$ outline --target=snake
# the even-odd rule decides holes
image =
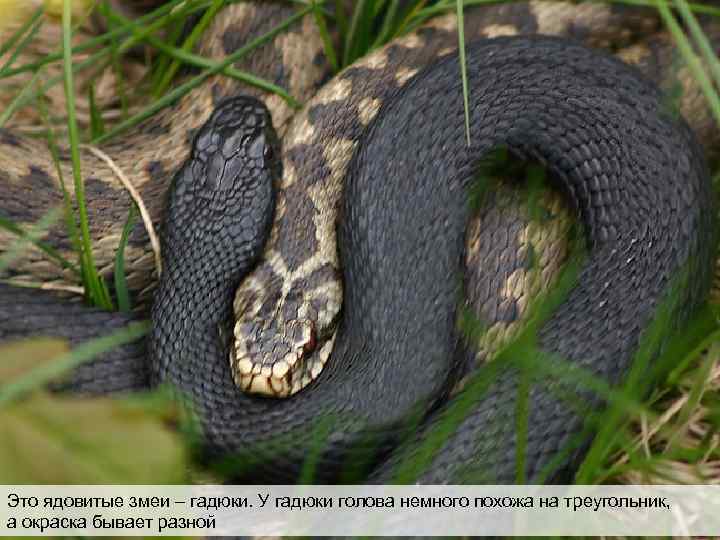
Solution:
[[[274,67],[276,80],[292,87],[321,88],[295,117],[274,100],[264,99],[282,140],[282,175],[276,175],[276,142],[265,107],[216,80],[105,150],[132,173],[157,222],[164,218],[163,273],[151,310],[154,329],[148,344],[135,342],[77,370],[71,388],[88,392],[123,391],[171,380],[189,399],[200,420],[206,445],[214,452],[251,457],[274,455],[257,466],[265,478],[285,478],[299,470],[321,418],[334,418],[320,474],[331,476],[358,445],[371,449],[368,465],[388,456],[405,431],[419,440],[448,412],[445,398],[462,399],[461,372],[450,359],[472,357],[455,331],[461,260],[466,259],[471,301],[486,319],[515,324],[526,310],[525,289],[545,285],[557,262],[540,259],[541,285],[524,278],[532,228],[521,220],[514,192],[489,200],[466,238],[468,185],[480,159],[497,145],[507,145],[516,156],[541,161],[580,216],[590,253],[568,298],[539,331],[539,346],[616,384],[626,373],[641,335],[678,272],[693,272],[672,313],[673,324],[679,327],[706,295],[712,274],[713,212],[704,151],[686,124],[669,110],[664,96],[646,77],[666,85],[673,42],[660,31],[649,37],[651,55],[629,45],[634,34],[659,30],[642,10],[617,12],[606,5],[573,7],[549,2],[523,2],[469,13],[468,77],[474,96],[470,110],[470,146],[464,140],[453,17],[442,17],[360,61],[323,85],[306,71],[296,79]],[[513,481],[515,473],[515,402],[519,374],[508,366],[440,450],[421,481],[451,482],[469,468],[495,482]],[[50,331],[77,341],[132,320],[132,316],[91,310],[48,293],[2,285],[0,337]],[[3,214],[23,223],[58,197],[58,185],[39,145],[5,129],[0,142],[12,153],[2,162]],[[554,394],[558,381],[542,381],[530,386],[526,473],[533,478],[583,425],[582,417]],[[97,235],[109,245],[117,241],[117,216],[128,210],[128,197],[98,159],[87,154],[83,163]],[[246,4],[230,7],[210,33],[226,52],[242,47],[240,25],[263,29],[288,6]],[[531,34],[561,34],[608,47],[610,22],[622,16],[635,30],[619,34],[618,56],[643,68],[644,74],[575,42]],[[145,276],[134,283],[141,292],[149,284],[147,237],[135,230],[129,265]],[[31,256],[10,269],[11,280],[33,275],[58,280],[68,276]],[[222,175],[235,151],[245,159],[239,192]],[[169,211],[163,205],[172,158],[190,154],[171,185]],[[256,133],[239,141],[224,132],[228,121],[237,128],[251,119]],[[692,122],[710,156],[716,135],[708,123]],[[525,236],[524,254],[508,237],[508,223]],[[295,42],[320,74],[323,57]],[[680,100],[680,109],[699,102],[691,83]],[[293,397],[280,401],[247,395],[237,388]],[[227,215],[227,199],[249,203],[236,217]],[[582,453],[577,447],[557,474],[570,472]],[[48,235],[59,250],[68,248],[60,229]],[[259,188],[258,180],[273,177],[274,196]],[[422,416],[424,427],[409,429],[408,417]],[[510,251],[517,271],[502,274]],[[392,469],[393,457],[375,473],[378,479]],[[198,220],[192,203],[207,203]],[[27,187],[41,196],[28,204]],[[401,139],[409,152],[391,151]],[[302,40],[313,29],[303,21]],[[476,270],[489,257],[491,270]],[[228,322],[234,310],[237,318],[231,333]],[[501,293],[488,285],[502,280]],[[580,393],[597,407],[599,399]],[[237,120],[238,106],[248,116]],[[260,189],[261,197],[242,194]],[[517,21],[511,29],[502,18]]]

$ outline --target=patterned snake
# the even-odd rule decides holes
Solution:
[[[330,81],[293,118],[277,97],[265,99],[282,142],[282,176],[276,172],[274,134],[262,105],[251,98],[225,99],[239,90],[218,77],[104,150],[137,186],[156,223],[164,219],[163,275],[151,309],[154,326],[147,363],[143,342],[116,350],[74,372],[68,386],[91,394],[140,388],[169,380],[191,399],[209,450],[249,457],[273,455],[256,467],[265,479],[286,478],[299,470],[325,419],[334,419],[317,474],[331,479],[360,445],[373,448],[372,464],[384,457],[411,427],[408,418],[425,417],[416,439],[422,441],[450,406],[464,395],[458,379],[473,371],[475,361],[516,331],[528,312],[528,298],[551,283],[566,253],[562,240],[569,220],[558,195],[542,195],[551,217],[539,223],[526,215],[519,192],[509,186],[485,199],[474,218],[467,203],[468,190],[480,159],[497,146],[507,146],[518,156],[540,161],[580,216],[589,252],[575,287],[539,332],[539,346],[615,384],[626,374],[642,334],[677,275],[693,274],[674,306],[671,322],[679,327],[708,292],[713,247],[711,193],[702,150],[684,121],[673,118],[661,91],[624,63],[569,41],[537,37],[473,40],[505,34],[559,34],[613,49],[661,86],[681,85],[680,105],[711,157],[718,136],[690,79],[675,77],[671,42],[645,10],[616,10],[607,6],[523,2],[468,12],[467,24],[471,146],[465,144],[454,18],[443,17],[359,61]],[[447,438],[420,479],[424,482],[451,482],[467,476],[504,483],[515,478],[517,370],[507,365],[452,435]],[[0,338],[51,332],[79,342],[125,324],[134,317],[91,310],[45,293],[1,285]],[[62,198],[47,151],[33,141],[4,130],[0,137],[1,215],[19,224],[35,221]],[[559,381],[543,380],[530,384],[525,477],[535,477],[583,427],[583,417],[558,396]],[[323,56],[310,43],[318,36],[307,18],[296,33],[283,34],[243,66],[303,96],[313,92],[324,74]],[[101,268],[110,263],[130,201],[105,163],[89,152],[82,157],[90,215]],[[287,14],[287,5],[247,3],[225,9],[203,46],[207,54],[228,54]],[[142,300],[152,282],[147,237],[139,227],[130,239],[131,284]],[[469,306],[490,328],[469,353],[455,330],[461,288]],[[31,253],[10,269],[10,278],[64,282],[71,277]],[[552,478],[571,472],[586,445],[580,443],[562,462]],[[45,239],[61,252],[71,247],[60,226]],[[194,140],[192,155],[175,175],[166,216],[163,193]],[[284,401],[241,394],[237,385],[254,392],[294,396]],[[599,407],[598,398],[570,385],[561,386]],[[376,472],[374,479],[387,479],[399,453]],[[287,68],[289,52],[299,53],[301,70]],[[228,329],[236,286],[234,346]],[[228,123],[245,136],[229,135]],[[338,251],[335,226],[340,211]]]

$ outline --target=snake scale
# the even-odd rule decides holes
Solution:
[[[488,198],[473,218],[468,205],[468,187],[479,160],[497,145],[509,146],[517,156],[541,161],[582,220],[589,253],[575,288],[539,332],[540,346],[615,384],[625,374],[642,333],[676,274],[693,273],[672,314],[678,327],[705,296],[711,275],[713,216],[705,159],[692,132],[672,114],[659,90],[621,62],[568,41],[548,37],[498,38],[506,34],[557,34],[612,49],[663,88],[680,88],[679,105],[712,159],[718,136],[693,84],[672,68],[672,43],[646,10],[532,1],[469,11],[466,26],[472,145],[465,145],[454,17],[441,17],[356,63],[325,84],[296,116],[275,97],[264,99],[282,142],[282,176],[276,169],[277,151],[265,108],[251,97],[226,100],[239,90],[218,77],[132,133],[103,147],[141,192],[155,222],[161,222],[169,181],[195,140],[194,157],[175,174],[163,242],[164,275],[153,303],[154,329],[147,363],[144,342],[116,350],[74,372],[70,388],[92,393],[135,389],[169,379],[192,400],[210,451],[257,459],[255,471],[265,479],[287,479],[300,468],[324,419],[335,420],[320,459],[319,478],[333,478],[351,459],[358,468],[384,459],[408,432],[421,442],[450,405],[443,404],[457,379],[473,371],[476,348],[469,352],[455,330],[460,289],[464,288],[471,308],[491,326],[477,354],[516,331],[527,312],[528,298],[551,282],[565,254],[561,239],[568,228],[561,217],[538,224],[526,216],[518,193],[510,187]],[[519,373],[508,366],[439,450],[419,480],[440,483],[466,479],[505,482],[515,479],[515,402]],[[0,338],[50,332],[78,342],[128,322],[134,316],[90,310],[47,293],[0,286]],[[33,141],[3,130],[0,167],[1,215],[21,224],[35,221],[62,197],[45,149]],[[307,17],[243,65],[300,95],[312,94],[322,81],[325,65]],[[534,478],[583,426],[583,416],[557,396],[558,382],[545,380],[530,386],[526,478]],[[109,265],[130,200],[105,165],[90,153],[82,157],[99,266]],[[209,54],[228,54],[293,10],[280,3],[246,3],[225,8],[202,47]],[[130,241],[131,284],[140,299],[148,296],[153,282],[146,235],[138,226]],[[221,138],[226,119],[248,136],[230,146],[242,156],[243,168],[230,167],[237,182],[205,174],[217,155],[228,161]],[[32,278],[65,283],[71,277],[31,253],[10,269],[11,282]],[[583,443],[562,461],[550,479],[567,478],[582,455]],[[261,393],[298,394],[284,401],[241,394],[236,383]],[[395,452],[372,477],[387,481],[401,455]],[[61,252],[70,248],[60,226],[46,239]],[[542,244],[534,275],[526,263],[533,243]],[[195,199],[211,201],[201,220],[189,209]],[[228,193],[241,203],[238,220],[226,213]],[[551,215],[564,215],[559,195],[547,195]],[[289,50],[302,54],[304,69],[288,69]],[[576,388],[563,388],[599,407],[597,398]],[[352,453],[360,446],[374,450],[366,463]],[[227,322],[234,308],[237,317],[232,348]],[[417,414],[425,420],[418,430],[407,421]],[[230,348],[237,381],[232,380],[227,359]],[[457,383],[450,404],[465,395]],[[339,251],[336,245],[336,213],[340,212]],[[272,179],[276,193],[265,192]]]

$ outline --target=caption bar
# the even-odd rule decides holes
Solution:
[[[534,535],[633,536],[720,536],[720,486],[259,486],[207,486],[3,486],[0,507],[0,534],[17,536],[44,535],[143,536],[184,535],[301,536],[445,536],[449,535],[500,536]]]

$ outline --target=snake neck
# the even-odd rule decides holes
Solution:
[[[178,257],[172,256],[166,258],[162,278],[155,296],[151,313],[154,330],[151,336],[149,350],[151,361],[153,383],[170,382],[182,389],[187,386],[187,381],[179,380],[172,373],[173,365],[186,363],[193,354],[200,354],[208,358],[228,357],[227,326],[231,321],[233,291],[240,281],[243,274],[251,268],[251,261],[243,260],[227,268],[226,272],[203,275],[202,269],[207,268],[200,257],[193,260],[188,254],[178,253]]]

